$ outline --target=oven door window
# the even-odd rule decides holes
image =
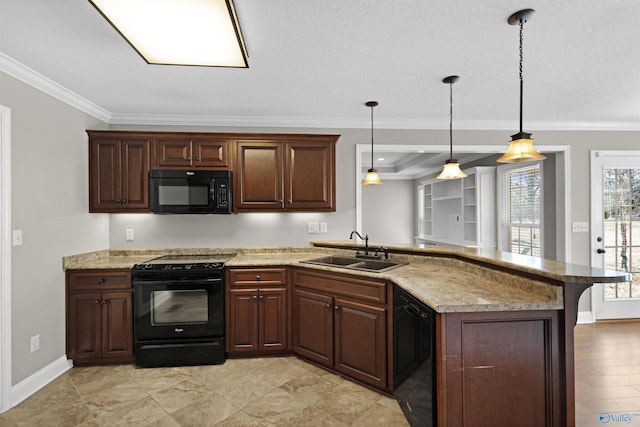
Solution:
[[[158,199],[159,205],[164,206],[208,206],[209,202],[209,195],[210,191],[209,186],[205,184],[171,185],[160,184],[158,187]]]
[[[208,295],[206,290],[158,290],[151,292],[151,322],[153,326],[169,325],[174,324],[200,324],[208,322]]]

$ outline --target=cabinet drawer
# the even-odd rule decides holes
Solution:
[[[296,269],[293,274],[293,284],[297,287],[302,287],[316,290],[338,296],[344,296],[363,301],[381,304],[387,304],[387,286],[385,282],[376,281],[336,274],[302,270]]]
[[[81,271],[68,271],[68,282],[70,290],[98,290],[121,289],[131,289],[131,281],[129,271],[97,270],[85,270]]]
[[[286,284],[286,268],[251,268],[247,269],[230,269],[230,281],[232,286],[255,286],[278,285]]]

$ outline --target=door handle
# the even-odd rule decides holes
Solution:
[[[598,254],[602,254],[606,252],[606,250],[601,248],[598,248],[597,251]]]

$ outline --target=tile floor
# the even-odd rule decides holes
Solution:
[[[137,369],[130,365],[80,368],[72,369],[14,408],[0,415],[0,427],[29,426],[81,426],[85,427],[138,426],[149,425],[162,427],[191,426],[408,426],[395,400],[292,357],[228,360],[224,365],[172,368]],[[575,333],[576,391],[576,418],[578,427],[591,427],[607,425],[640,426],[640,320],[577,325]],[[621,415],[629,415],[628,422],[613,418]]]
[[[137,369],[130,365],[73,368],[14,408],[0,415],[0,427],[27,426],[80,426],[84,427],[143,426],[177,427],[182,426],[409,426],[396,401],[293,357],[276,358],[230,359],[223,365],[169,368]]]

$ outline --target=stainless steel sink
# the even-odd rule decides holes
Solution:
[[[403,262],[394,262],[386,260],[376,260],[364,259],[353,257],[327,256],[323,257],[300,261],[306,263],[358,270],[366,271],[381,272],[387,271],[408,264]]]

